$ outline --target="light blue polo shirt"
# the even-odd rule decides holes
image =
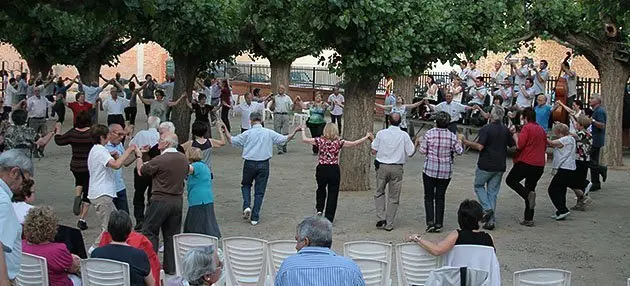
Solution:
[[[12,280],[16,278],[20,270],[22,251],[22,240],[21,242],[22,226],[20,224],[12,206],[11,200],[13,193],[9,187],[4,181],[0,179],[0,187],[3,191],[0,191],[0,242],[1,242],[5,257],[9,279]]]
[[[126,188],[123,177],[123,168],[119,168],[121,169],[113,170],[114,175],[114,179],[116,190],[116,192],[123,191],[121,190],[127,189]],[[124,147],[122,143],[117,144],[119,145],[114,145],[110,142],[108,142],[105,147],[110,152],[117,152],[118,156],[122,156],[125,151]]]

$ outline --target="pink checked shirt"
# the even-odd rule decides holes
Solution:
[[[426,155],[426,159],[424,165],[424,173],[429,177],[441,179],[450,179],[452,174],[453,153],[462,154],[463,150],[462,146],[458,141],[456,135],[447,129],[443,128],[432,128],[425,134],[420,146],[420,153]]]

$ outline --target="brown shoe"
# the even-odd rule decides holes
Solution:
[[[529,227],[533,227],[534,225],[534,221],[530,221],[524,220],[522,221],[518,224]]]

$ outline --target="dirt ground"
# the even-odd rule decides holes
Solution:
[[[586,212],[573,212],[566,221],[556,222],[549,217],[555,212],[546,192],[550,178],[548,165],[538,187],[536,226],[530,229],[517,224],[523,213],[524,204],[520,197],[503,183],[498,201],[497,228],[491,232],[495,242],[504,285],[512,285],[512,272],[533,268],[557,268],[572,271],[572,285],[623,285],[630,275],[629,257],[630,233],[629,212],[630,202],[627,196],[628,171],[610,171],[608,180],[603,186],[603,190],[592,194],[594,202]],[[310,147],[297,140],[288,144],[288,154],[274,156],[271,161],[271,172],[259,225],[254,227],[241,219],[241,197],[240,184],[242,167],[241,150],[227,145],[213,152],[215,210],[223,237],[248,236],[269,240],[294,239],[296,225],[305,217],[314,214],[316,157],[311,155]],[[403,242],[403,238],[412,233],[420,233],[424,239],[438,241],[446,236],[447,232],[440,234],[424,234],[423,188],[420,179],[424,157],[417,155],[406,163],[402,193],[394,230],[390,232],[376,229],[373,198],[373,190],[366,192],[341,192],[334,228],[333,249],[342,255],[343,243],[348,241],[363,240],[397,243]],[[76,217],[70,212],[75,180],[69,170],[70,147],[60,147],[51,142],[43,159],[36,159],[36,205],[49,204],[56,209],[62,224],[76,226]],[[476,197],[472,188],[477,153],[471,152],[456,158],[453,177],[447,192],[444,230],[448,231],[457,228],[456,210],[463,199]],[[89,229],[83,233],[88,246],[98,233],[95,212],[91,210],[88,219]],[[130,208],[132,210],[133,188],[133,168],[126,168],[124,172]],[[144,112],[140,109],[138,116],[139,128],[144,128]],[[72,112],[68,111],[64,132],[69,128]],[[575,201],[573,194],[567,194],[568,203],[572,205]],[[230,120],[238,128],[240,117]],[[397,284],[394,268],[393,281]],[[101,122],[106,117],[101,113]],[[382,125],[377,123],[375,131]]]

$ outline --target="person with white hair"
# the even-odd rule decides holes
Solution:
[[[22,227],[12,206],[11,199],[14,193],[21,192],[23,184],[34,175],[34,168],[31,159],[24,152],[14,149],[3,152],[0,155],[0,240],[2,247],[0,247],[0,285],[6,285],[11,284],[18,274],[21,266],[22,246],[21,235],[22,237]]]
[[[144,219],[145,203],[145,192],[147,197],[147,203],[150,199],[151,195],[151,178],[139,175],[136,167],[134,170],[134,194],[133,203],[134,209],[133,214],[136,220],[135,230],[141,230]],[[155,116],[149,116],[147,120],[148,128],[140,131],[132,138],[129,144],[138,146],[141,149],[149,149],[152,147],[157,145],[161,134],[157,131],[160,125],[160,118]],[[143,155],[143,159],[146,163],[151,159],[146,151]]]
[[[474,187],[475,192],[480,203],[483,208],[483,215],[482,220],[484,229],[492,230],[495,226],[495,219],[496,203],[502,180],[503,175],[506,169],[507,148],[516,145],[509,129],[502,122],[504,115],[504,109],[499,105],[493,107],[490,112],[490,123],[484,126],[480,129],[477,142],[470,141],[465,138],[461,138],[463,144],[479,151],[479,155],[477,164],[477,168],[475,172]]]
[[[553,140],[547,139],[548,145],[554,148],[553,157],[553,177],[549,185],[548,190],[549,197],[557,210],[552,217],[556,220],[563,220],[571,213],[566,205],[566,194],[567,188],[571,186],[576,174],[575,172],[576,168],[575,155],[576,157],[576,140],[569,132],[569,127],[563,123],[556,123],[552,129],[554,136],[559,139]]]
[[[296,249],[298,253],[285,259],[276,275],[275,286],[304,285],[336,285],[359,286],[365,285],[362,274],[357,264],[350,259],[345,257],[336,255],[331,249],[333,233],[332,223],[324,217],[320,216],[312,216],[304,219],[297,227],[295,238],[296,240]]]
[[[212,245],[203,247],[190,249],[186,254],[182,262],[182,277],[173,277],[167,281],[166,286],[187,286],[212,285],[221,278],[223,264],[218,256],[216,246]]]
[[[591,178],[592,186],[590,191],[597,191],[601,189],[600,176],[601,174],[602,181],[606,183],[607,175],[607,167],[600,165],[600,152],[605,143],[605,132],[607,121],[607,114],[602,104],[602,98],[598,93],[594,93],[591,98],[589,103],[593,111],[592,118],[592,122],[591,126],[592,130],[593,143],[591,149],[591,164],[590,168],[591,172]]]
[[[152,180],[152,186],[150,202],[147,208],[142,230],[143,234],[147,236],[152,243],[154,250],[158,252],[160,231],[161,229],[164,240],[164,255],[163,264],[165,272],[171,275],[175,273],[175,259],[173,251],[173,236],[181,231],[183,203],[184,182],[189,172],[189,162],[185,155],[177,151],[178,137],[174,133],[166,132],[161,135],[158,144],[158,150],[162,153],[145,164],[142,159],[143,154],[139,148],[135,147],[137,172],[142,176],[149,176]]]

